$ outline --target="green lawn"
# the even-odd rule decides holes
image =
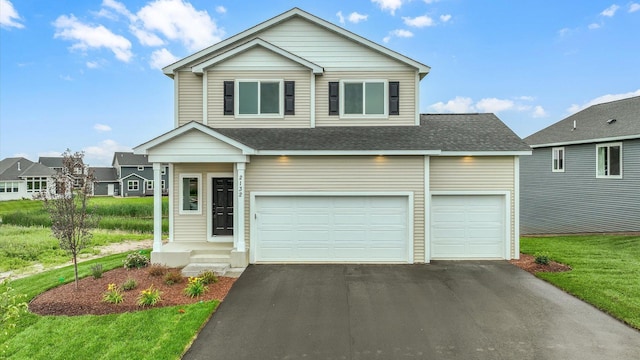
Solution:
[[[68,317],[40,316],[29,313],[21,318],[17,327],[12,332],[7,340],[0,343],[0,358],[3,356],[1,349],[5,349],[5,357],[13,359],[168,359],[179,359],[198,331],[217,306],[219,302],[204,302],[191,305],[161,308],[129,313],[98,316],[92,315]],[[28,301],[40,293],[59,284],[73,281],[73,269],[69,266],[14,281],[12,285],[17,292],[26,294]],[[126,254],[119,254],[79,264],[80,274],[85,277],[90,273],[89,268],[92,264],[101,263],[106,270],[121,266]]]
[[[636,328],[640,330],[640,236],[591,235],[589,236],[529,237],[521,237],[521,252],[533,255],[539,252],[549,252],[551,259],[571,266],[573,270],[565,273],[538,273],[537,276],[551,283]]]

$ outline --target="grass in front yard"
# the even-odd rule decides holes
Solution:
[[[0,344],[0,348],[6,347],[5,357],[17,359],[179,359],[185,348],[216,307],[219,302],[204,302],[190,305],[160,308],[130,313],[97,316],[93,315],[69,317],[39,316],[34,314],[28,314],[22,317],[17,327],[6,342]],[[65,267],[15,281],[11,284],[17,292],[25,294],[29,300],[45,290],[73,280],[73,267]],[[101,263],[106,270],[122,266],[126,254],[118,254],[78,264],[81,276],[89,276],[91,264]]]
[[[532,255],[536,253],[545,251],[549,253],[551,259],[571,266],[574,270],[564,273],[538,273],[537,276],[553,284],[640,330],[640,236],[604,235],[590,235],[588,236],[528,237],[521,238],[521,252]]]

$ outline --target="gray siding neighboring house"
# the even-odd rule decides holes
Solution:
[[[112,164],[116,172],[116,175],[119,180],[120,194],[125,197],[132,196],[148,196],[153,195],[153,164],[149,162],[146,155],[139,155],[128,152],[115,152]],[[163,194],[166,194],[168,190],[168,167],[164,164],[162,178],[164,184],[161,184]]]
[[[93,189],[93,196],[118,196],[120,193],[120,183],[117,177],[116,169],[112,167],[91,167],[88,169],[92,172],[95,179],[95,183]]]
[[[625,232],[640,232],[640,97],[634,97],[592,106],[566,118],[524,139],[533,149],[533,156],[521,158],[520,166],[521,208],[521,234]]]
[[[13,200],[25,198],[32,198],[39,193],[54,185],[52,177],[55,173],[55,171],[41,164],[33,162],[25,158],[18,157],[6,158],[0,161],[0,200]]]

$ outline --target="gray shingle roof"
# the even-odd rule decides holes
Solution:
[[[97,182],[117,182],[117,176],[116,169],[112,167],[90,167],[89,170],[93,172],[94,177]]]
[[[63,157],[40,157],[38,161],[41,164],[46,166],[50,168],[62,168],[63,166]]]
[[[115,165],[116,159],[117,159],[119,166],[149,166],[153,165],[148,161],[147,155],[138,155],[131,152],[115,152],[113,160],[112,165]]]
[[[269,150],[308,151],[315,150],[324,151],[409,150],[474,151],[529,151],[530,147],[524,142],[493,114],[422,114],[420,126],[324,127],[295,129],[293,128],[214,128],[217,132],[257,150]]]
[[[554,144],[587,141],[597,139],[611,138],[636,135],[640,139],[640,96],[615,101],[591,106],[531,135],[524,139],[529,145]],[[576,124],[575,131],[573,128],[574,120]],[[611,119],[616,121],[607,122]]]
[[[41,164],[33,162],[25,158],[19,157],[15,157],[13,158],[6,158],[0,161],[0,180],[19,180],[24,177],[31,176],[37,176],[46,177],[55,175],[55,171]]]

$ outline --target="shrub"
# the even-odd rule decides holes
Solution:
[[[124,301],[124,297],[121,291],[114,283],[108,285],[107,291],[103,294],[103,301],[106,302],[113,304],[118,304]]]
[[[545,252],[539,252],[541,253],[537,253],[534,255],[535,259],[536,260],[534,260],[536,264],[544,265],[548,265],[550,261],[550,257],[549,253]]]
[[[172,285],[178,283],[182,283],[183,279],[182,275],[178,272],[174,271],[171,271],[167,272],[164,278],[165,283],[168,285]]]
[[[159,276],[163,276],[168,271],[168,267],[164,265],[160,264],[151,264],[148,270],[148,274],[151,276],[155,276],[155,277]]]
[[[218,278],[214,273],[213,271],[207,270],[209,271],[204,271],[200,273],[198,277],[199,277],[204,285],[207,285],[212,284],[218,282]]]
[[[99,264],[92,265],[90,268],[91,273],[94,279],[98,279],[103,277],[102,276],[104,272],[102,264],[98,263]]]
[[[190,277],[187,285],[184,290],[184,294],[192,298],[200,296],[206,291],[208,290],[207,286],[203,283],[201,278],[197,277]]]
[[[136,303],[140,306],[153,306],[157,304],[157,303],[161,301],[161,294],[159,290],[153,288],[153,284],[147,289],[141,291]]]
[[[143,253],[135,252],[137,253],[132,253],[128,255],[124,261],[124,267],[128,269],[136,268],[139,269],[145,267],[149,265],[149,258],[142,254]]]
[[[122,286],[123,290],[128,291],[135,289],[137,286],[138,285],[136,280],[132,278],[128,278],[123,284]]]

